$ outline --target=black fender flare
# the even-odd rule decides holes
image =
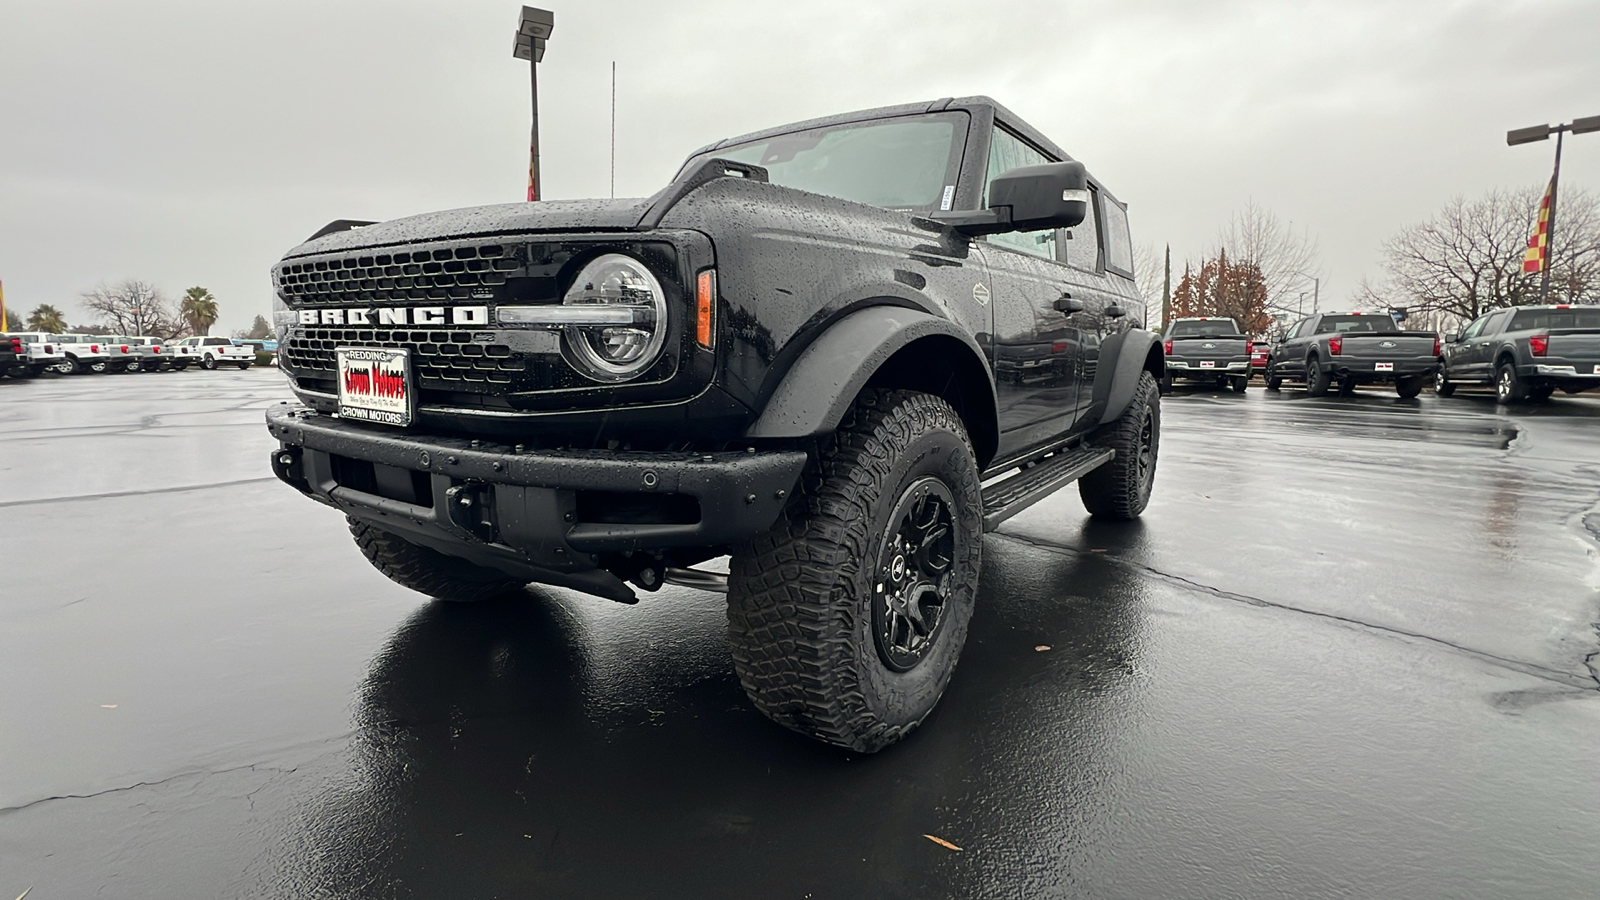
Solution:
[[[1108,356],[1113,359],[1110,380],[1097,377],[1096,394],[1098,400],[1104,382],[1105,405],[1097,423],[1102,425],[1118,419],[1131,404],[1141,372],[1150,371],[1158,380],[1165,368],[1164,353],[1156,335],[1144,329],[1131,329],[1111,336],[1104,341],[1101,348],[1101,363],[1097,373],[1103,374],[1106,370],[1105,362]],[[1149,362],[1152,350],[1157,356],[1153,370]]]
[[[974,338],[949,320],[922,311],[895,305],[876,305],[850,312],[838,319],[800,353],[745,435],[752,439],[788,439],[818,436],[834,432],[856,397],[886,362],[911,344],[930,337],[954,339],[967,348],[980,372],[989,373],[986,357]],[[998,435],[997,408],[992,380],[984,377],[982,389],[988,404],[964,412],[993,420],[976,423],[988,434]],[[972,435],[976,445],[980,436]],[[985,448],[977,448],[981,457]]]

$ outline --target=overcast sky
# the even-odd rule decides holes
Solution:
[[[610,63],[617,61],[616,195],[647,195],[661,186],[688,152],[717,138],[828,113],[953,95],[990,94],[1055,139],[1129,203],[1136,243],[1172,244],[1175,261],[1204,253],[1221,223],[1251,197],[1320,241],[1325,304],[1348,297],[1362,276],[1379,274],[1379,241],[1459,195],[1547,180],[1554,143],[1506,148],[1506,129],[1600,113],[1600,1],[1243,2],[1049,2],[834,2],[549,0],[557,23],[540,75],[545,197],[574,198],[609,194]],[[269,265],[331,218],[383,219],[441,208],[520,200],[526,187],[527,66],[509,55],[519,4],[500,0],[263,3],[0,0],[0,276],[12,309],[57,303],[75,324],[88,319],[76,297],[101,282],[146,278],[174,297],[198,283],[219,297],[221,333],[270,310]],[[1565,152],[1563,184],[1600,190],[1600,133],[1572,138]]]

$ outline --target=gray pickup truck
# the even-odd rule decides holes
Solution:
[[[1499,403],[1546,400],[1557,388],[1571,395],[1600,387],[1600,308],[1557,305],[1499,309],[1473,320],[1460,334],[1447,335],[1436,378],[1437,394],[1450,397],[1458,384],[1494,385]]]
[[[1166,359],[1165,373],[1161,381],[1162,391],[1170,391],[1175,378],[1195,380],[1221,387],[1230,385],[1235,392],[1244,393],[1247,389],[1251,373],[1251,342],[1232,318],[1220,317],[1177,318],[1167,326],[1162,336]]]
[[[1304,382],[1310,395],[1322,397],[1337,380],[1341,394],[1351,393],[1358,384],[1393,383],[1400,398],[1415,398],[1439,368],[1440,340],[1434,332],[1401,330],[1389,314],[1355,312],[1315,314],[1294,324],[1270,350],[1266,371],[1267,390],[1278,390],[1285,379]]]

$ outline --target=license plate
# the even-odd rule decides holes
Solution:
[[[1391,362],[1380,362],[1375,364],[1375,372],[1392,372],[1394,369],[1394,364]]]
[[[1600,363],[1594,366],[1593,374],[1600,375]]]
[[[413,420],[414,400],[408,350],[383,348],[336,348],[339,412],[342,417],[358,419],[396,426],[409,426]]]
[[[1214,368],[1216,364],[1215,361],[1200,361],[1200,368]]]

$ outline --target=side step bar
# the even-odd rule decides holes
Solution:
[[[1114,458],[1115,451],[1107,448],[1080,447],[1048,457],[1000,481],[982,488],[984,532],[994,531],[1004,521]]]

